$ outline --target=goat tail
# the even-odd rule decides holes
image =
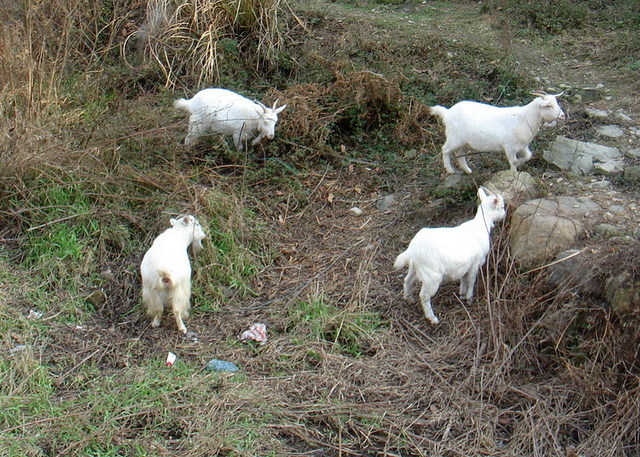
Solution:
[[[174,101],[174,108],[189,111],[191,111],[190,106],[191,108],[190,102],[191,101],[183,98],[181,98]]]
[[[171,289],[174,287],[174,283],[169,273],[165,271],[158,271],[161,284],[165,289]]]
[[[439,105],[436,105],[429,108],[431,114],[443,119],[446,114],[448,110],[448,109],[444,107]]]
[[[408,251],[405,251],[398,255],[394,263],[394,267],[397,271],[403,268],[409,264],[409,256]]]

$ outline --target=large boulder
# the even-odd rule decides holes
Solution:
[[[584,232],[589,223],[601,209],[596,203],[586,198],[563,196],[527,201],[513,212],[509,240],[512,256],[524,267],[539,266],[563,250],[572,247],[578,235]]]
[[[516,207],[523,202],[541,196],[541,185],[539,180],[532,177],[529,173],[506,170],[493,175],[484,185],[491,192],[500,194],[508,205]]]
[[[579,250],[567,250],[560,253],[548,268],[547,283],[561,291],[569,290],[582,296],[589,296],[604,299],[615,313],[621,316],[637,313],[640,309],[640,279],[636,270],[636,261],[638,250],[637,244],[627,244],[619,239],[615,244],[600,244],[588,246]]]
[[[619,149],[614,147],[610,147],[589,142],[582,142],[562,136],[557,136],[549,150],[544,151],[543,156],[547,161],[575,175],[588,175],[596,171],[603,173],[611,173],[623,171],[624,167],[623,155]]]
[[[593,249],[571,249],[560,252],[548,269],[547,282],[552,286],[562,290],[574,290],[583,295],[588,295],[601,297],[604,296],[604,284],[600,277],[598,266],[593,260],[594,254]]]

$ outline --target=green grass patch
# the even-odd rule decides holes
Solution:
[[[291,305],[288,311],[289,318],[286,332],[295,335],[295,340],[302,345],[305,339],[329,344],[332,351],[355,357],[360,357],[366,354],[370,348],[370,341],[377,330],[385,326],[384,319],[377,313],[365,311],[358,312],[341,309],[326,302],[323,296],[318,296],[305,301],[300,301]],[[307,355],[313,359],[313,350]]]

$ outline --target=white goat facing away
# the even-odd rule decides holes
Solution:
[[[422,283],[420,297],[425,316],[434,325],[439,322],[432,309],[431,298],[436,292],[443,281],[452,281],[460,279],[460,295],[464,295],[469,302],[471,301],[479,268],[484,264],[490,248],[490,232],[495,222],[504,219],[506,212],[502,196],[489,193],[483,188],[478,188],[478,196],[481,201],[474,219],[455,227],[423,228],[414,237],[406,250],[395,259],[394,267],[398,270],[406,266],[410,268],[404,280],[404,298],[409,300],[416,278]]]
[[[142,293],[142,299],[148,315],[153,318],[152,327],[159,327],[165,304],[170,305],[176,320],[178,330],[183,333],[188,332],[182,319],[188,316],[190,306],[191,286],[191,268],[187,250],[190,244],[194,253],[199,252],[202,248],[201,241],[205,238],[206,234],[198,221],[194,216],[190,215],[170,220],[172,227],[166,230],[155,239],[150,249],[145,253],[140,268],[143,288]]]
[[[244,152],[248,140],[253,147],[264,138],[273,139],[278,116],[286,107],[286,105],[277,107],[278,99],[270,109],[261,103],[252,101],[230,90],[218,88],[209,88],[199,92],[191,99],[179,99],[174,102],[174,108],[186,110],[190,113],[188,134],[185,139],[185,144],[190,145],[199,137],[209,132],[233,136],[234,143],[238,152]]]
[[[540,92],[533,92],[537,97],[527,105],[510,107],[498,107],[471,101],[461,101],[448,109],[438,105],[430,107],[431,114],[438,116],[444,123],[446,131],[446,141],[442,148],[443,163],[447,173],[454,174],[455,170],[451,163],[451,154],[455,157],[460,168],[469,175],[472,171],[466,162],[465,149],[470,149],[480,152],[490,152],[505,151],[511,170],[517,171],[517,167],[532,157],[529,145],[542,124],[566,119],[556,99],[563,93],[553,95]],[[520,159],[517,153],[522,153]]]

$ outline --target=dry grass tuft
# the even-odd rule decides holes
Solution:
[[[220,65],[235,53],[241,51],[248,55],[256,68],[273,66],[283,43],[283,36],[280,26],[281,0],[215,0],[211,1],[185,0],[180,1],[164,0],[153,0],[148,3],[143,24],[129,36],[127,42],[133,41],[143,61],[157,66],[163,73],[166,86],[171,87],[176,84],[178,77],[188,74],[193,76],[200,86],[220,80]],[[127,55],[128,48],[126,42],[122,51]]]
[[[350,72],[335,71],[334,80],[330,85],[318,84],[295,84],[282,91],[271,90],[267,97],[271,99],[279,98],[281,102],[288,105],[287,111],[296,115],[283,115],[278,125],[279,135],[301,144],[312,145],[322,150],[331,136],[343,134],[360,134],[376,130],[388,123],[392,125],[396,122],[394,118],[401,109],[403,98],[397,82],[368,71]]]

